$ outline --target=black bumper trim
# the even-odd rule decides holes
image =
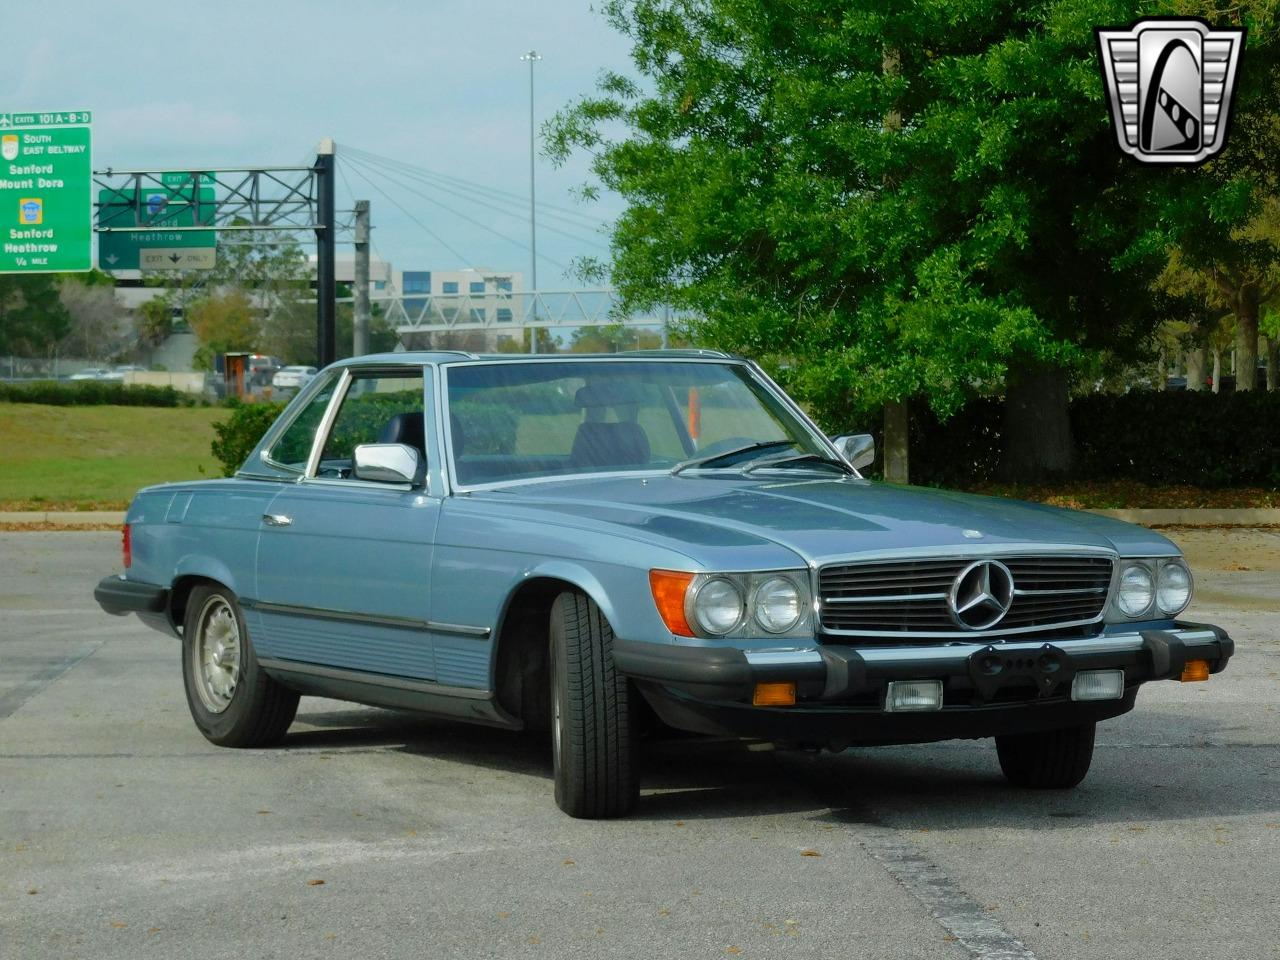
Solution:
[[[1072,648],[1071,641],[1045,642],[1032,652],[1022,648],[1007,650],[992,644],[972,653],[957,651],[955,656],[921,661],[910,656],[908,647],[901,658],[865,658],[855,646],[819,643],[818,658],[802,663],[751,663],[742,649],[714,646],[692,647],[622,640],[614,640],[614,658],[618,670],[636,680],[657,683],[683,695],[703,700],[749,703],[755,683],[794,680],[800,700],[823,704],[876,694],[889,679],[940,679],[971,691],[974,704],[994,703],[1005,688],[1033,683],[1040,698],[1068,695],[1072,678],[1080,670],[1124,668],[1128,684],[1179,678],[1188,659],[1208,659],[1212,673],[1220,673],[1234,653],[1234,643],[1222,628],[1206,624],[1177,622],[1177,630],[1212,632],[1217,644],[1187,647],[1174,632],[1165,630],[1141,631],[1142,646],[1119,652]]]
[[[94,598],[105,612],[115,615],[125,615],[131,613],[164,613],[168,606],[169,590],[165,587],[129,580],[114,575],[103,578],[94,589]]]
[[[728,647],[681,647],[615,639],[613,645],[615,666],[621,672],[631,677],[652,680],[678,687],[697,694],[715,696],[726,690],[748,689],[756,680],[757,672],[748,662],[743,651]]]

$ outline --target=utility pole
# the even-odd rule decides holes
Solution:
[[[370,275],[370,205],[368,200],[356,200],[355,204],[354,315],[353,357],[369,354],[369,333],[371,314],[369,291]]]
[[[538,288],[537,273],[536,225],[535,178],[535,153],[536,133],[534,107],[534,64],[543,57],[533,49],[521,56],[521,60],[529,62],[529,109],[530,131],[530,219],[531,241],[531,290],[533,295],[530,334],[530,354],[538,354],[537,332],[537,294]]]
[[[315,231],[317,239],[317,352],[318,366],[324,367],[336,361],[336,266],[335,157],[335,148],[333,138],[325,138],[319,144],[315,167],[317,198],[317,214]]]

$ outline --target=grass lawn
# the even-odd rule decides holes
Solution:
[[[68,407],[0,402],[0,510],[122,510],[140,487],[162,482],[220,477],[221,467],[210,453],[214,424],[230,414],[223,408],[168,408],[93,406]],[[974,492],[1039,501],[1075,508],[1120,507],[1280,507],[1280,491],[1256,488],[1205,490],[1188,487],[1151,487],[1128,480],[1105,483],[1068,482],[1055,485],[974,484]],[[526,418],[521,423],[518,448],[567,453],[580,414]],[[738,429],[730,417],[720,423],[704,416],[704,445]],[[673,446],[670,456],[681,453]]]
[[[229,415],[224,408],[174,408],[95,406],[70,407],[0,402],[0,510],[97,509],[123,509],[139,487],[162,482],[218,477],[222,468],[211,455],[212,425]]]

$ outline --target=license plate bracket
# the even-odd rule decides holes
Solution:
[[[1071,658],[1066,652],[1050,643],[1046,643],[1035,649],[1002,649],[1000,645],[990,644],[968,656],[968,674],[979,698],[983,701],[991,701],[1000,689],[1006,686],[1028,680],[1034,683],[1038,696],[1042,698],[1052,695],[1059,685],[1064,685],[1069,689],[1076,670]]]

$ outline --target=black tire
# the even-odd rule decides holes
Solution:
[[[1015,785],[1034,789],[1068,789],[1077,786],[1087,774],[1091,764],[1095,739],[1096,723],[1090,723],[1079,726],[1042,732],[995,737],[1000,767],[1006,778]]]
[[[218,584],[196,586],[187,599],[183,638],[183,677],[188,704],[197,728],[209,741],[222,746],[242,748],[270,746],[283,738],[297,711],[299,695],[268,676],[258,664],[240,606],[233,592]],[[231,687],[216,688],[202,679],[204,675],[197,663],[208,646],[201,641],[202,630],[211,629],[215,616],[228,635],[234,634],[237,657],[234,667],[225,671]]]
[[[564,592],[555,600],[551,611],[550,636],[551,729],[556,803],[565,813],[576,818],[596,819],[623,816],[633,809],[639,798],[638,727],[636,716],[636,696],[627,678],[616,672],[612,655],[613,631],[595,603],[579,592]]]

